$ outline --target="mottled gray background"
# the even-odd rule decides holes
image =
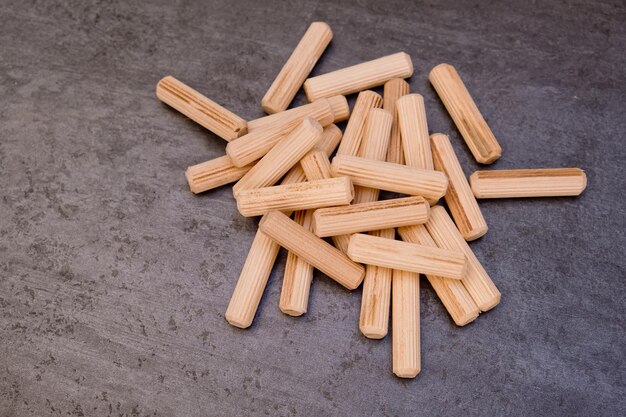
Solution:
[[[148,3],[2,0],[0,11],[0,416],[137,416],[314,415],[557,416],[624,415],[626,328],[624,163],[626,11],[623,1],[470,2],[360,1],[239,2],[161,1]],[[188,190],[183,173],[186,166],[222,155],[226,143],[156,100],[154,89],[160,77],[171,74],[246,118],[261,116],[259,101],[310,21],[326,20],[334,30],[335,40],[314,72],[318,74],[402,50],[411,54],[416,69],[410,87],[425,96],[430,131],[449,133],[467,174],[478,169],[427,80],[428,71],[441,61],[456,65],[505,151],[493,168],[582,166],[588,174],[588,190],[579,198],[529,199],[480,202],[491,231],[472,246],[503,294],[501,305],[464,328],[455,327],[426,281],[422,286],[422,372],[415,380],[400,380],[392,376],[390,339],[370,341],[358,333],[360,290],[350,293],[318,273],[313,286],[309,314],[297,320],[281,314],[277,306],[285,255],[281,252],[253,327],[244,331],[229,326],[222,317],[256,229],[256,220],[238,216],[229,186],[194,197]]]

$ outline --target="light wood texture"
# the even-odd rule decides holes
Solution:
[[[378,230],[425,223],[428,218],[430,205],[422,196],[401,198],[385,200],[340,207],[329,207],[315,210],[313,217],[313,232],[320,237],[325,237],[343,234],[348,234]]]
[[[443,134],[437,133],[430,136],[435,169],[444,173],[448,177],[449,183],[445,198],[447,205],[458,228],[465,240],[469,241],[474,240],[484,235],[487,231],[488,227],[459,162],[452,146],[447,136]]]
[[[293,316],[299,316],[307,312],[310,288],[313,276],[313,267],[303,259],[299,257],[293,252],[289,251],[287,255],[287,259],[282,284],[279,305],[280,310],[284,313]],[[308,181],[313,181],[331,178],[330,162],[326,153],[322,150],[311,150],[300,162]],[[297,211],[294,215],[294,221],[302,226],[307,230],[311,230],[312,220],[314,210],[307,210],[305,211]]]
[[[586,173],[580,168],[554,168],[552,169],[526,169],[479,171],[474,172],[470,177],[471,190],[476,198],[504,198],[537,197],[578,196],[585,190],[587,184]]]
[[[395,78],[384,83],[383,104],[383,108],[391,113],[393,120],[392,129],[390,135],[390,142],[386,160],[391,163],[404,164],[404,156],[402,147],[401,136],[398,121],[397,104],[397,100],[401,97],[409,94],[410,89],[409,84],[403,79],[399,78]]]
[[[441,172],[408,167],[403,165],[365,159],[365,158],[345,156],[335,156],[331,165],[334,176],[349,176],[352,180],[354,185],[379,189],[411,195],[421,195],[431,203],[439,199],[445,194],[448,184],[447,177]]]
[[[357,97],[351,116],[346,126],[342,141],[337,152],[338,155],[344,155],[357,156],[365,128],[365,123],[369,110],[375,108],[380,108],[383,103],[382,97],[378,94],[372,91],[362,91]]]
[[[440,248],[462,252],[467,259],[467,272],[462,281],[475,303],[481,311],[486,311],[496,306],[500,301],[501,295],[491,279],[470,248],[443,207],[437,206],[431,208],[429,221],[425,225],[429,233],[436,244]]]
[[[365,277],[363,283],[359,324],[359,328],[363,335],[372,339],[380,339],[386,336],[388,329],[391,291],[392,269],[370,265],[366,265]],[[372,235],[384,238],[391,239],[395,239],[395,229],[386,229],[372,232]]]
[[[419,282],[419,274],[400,270],[394,270],[392,281],[392,353],[393,373],[399,378],[414,378],[421,371],[420,322],[420,305]]]
[[[383,84],[387,81],[393,78],[409,78],[413,73],[413,67],[411,59],[409,55],[403,52],[394,54],[321,75],[306,80],[304,84],[304,89],[309,101],[313,101],[322,98],[339,94],[346,95],[375,87]]]
[[[365,271],[363,266],[353,262],[341,252],[303,227],[292,220],[284,214],[278,211],[272,211],[262,218],[259,224],[260,229],[279,244],[303,259],[348,289],[355,289],[360,285],[364,277]]]
[[[186,178],[190,188],[193,193],[200,193],[238,180],[244,176],[255,164],[250,164],[243,167],[236,167],[228,156],[226,155],[198,164],[188,167],[185,173]]]
[[[479,310],[462,281],[445,278],[430,274],[426,274],[427,278],[456,325],[463,326],[471,322],[477,318],[479,314]],[[425,246],[436,247],[436,244],[428,232],[424,225],[416,225],[398,228],[398,233],[405,242],[420,244]]]
[[[364,234],[355,234],[351,237],[347,255],[356,262],[413,272],[436,275],[448,278],[460,280],[466,275],[466,260],[464,254],[459,250],[452,250],[437,248],[405,242],[392,240]]]
[[[352,201],[354,190],[349,178],[344,176],[335,178],[253,189],[242,190],[237,196],[237,206],[240,213],[246,217],[261,215],[273,210],[288,211],[301,210],[346,205]]]
[[[317,106],[312,109],[318,112],[302,117],[288,117],[280,119],[274,124],[254,131],[240,138],[229,143],[226,147],[226,152],[236,166],[244,166],[261,158],[267,154],[276,144],[292,133],[295,128],[301,124],[304,119],[308,118],[316,120],[321,126],[326,126],[332,123],[334,118],[331,108],[327,100],[313,103]]]
[[[398,122],[401,134],[401,139],[406,166],[430,170],[434,169],[430,144],[427,122],[423,97],[418,94],[409,94],[399,99],[397,103]]]
[[[227,141],[231,141],[247,133],[247,122],[240,117],[206,97],[190,87],[171,76],[166,76],[158,82],[156,89],[156,94],[159,99],[177,110],[194,121],[217,135]]]
[[[330,42],[333,36],[330,26],[323,22],[313,22],[309,27],[261,101],[263,110],[269,114],[277,113],[286,109],[289,105]]]
[[[316,121],[310,118],[305,118],[290,134],[279,142],[238,181],[233,187],[233,193],[235,196],[243,190],[270,186],[274,184],[298,162],[307,153],[318,143],[322,136],[323,132],[322,126]]]
[[[433,68],[429,75],[429,79],[456,125],[477,162],[485,164],[491,164],[500,157],[502,150],[491,130],[481,114],[453,65],[443,63]]]
[[[341,122],[349,117],[350,111],[347,100],[342,94],[324,99],[311,103],[248,121],[248,132],[251,133],[268,127],[272,127],[278,125],[282,125],[306,117],[316,118],[322,125],[323,123],[318,116],[320,107],[324,108],[324,103],[330,106],[333,117],[333,123]]]

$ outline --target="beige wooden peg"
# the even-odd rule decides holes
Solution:
[[[263,110],[270,114],[276,113],[285,110],[289,105],[324,51],[332,39],[333,34],[328,24],[321,22],[313,22],[309,27],[261,101]]]
[[[406,166],[430,170],[434,169],[428,131],[427,122],[423,97],[418,94],[409,94],[400,98],[397,103],[398,121],[401,134],[401,139]]]
[[[304,89],[309,101],[313,101],[322,98],[339,94],[346,95],[375,87],[383,84],[387,81],[394,78],[409,78],[413,73],[413,67],[411,59],[409,55],[403,52],[394,54],[321,75],[306,80],[304,84]]]
[[[157,97],[162,101],[174,108],[189,118],[227,141],[231,141],[247,133],[247,124],[245,120],[228,110],[171,76],[166,76],[158,82],[156,90]]]
[[[443,134],[437,133],[430,136],[434,164],[436,169],[444,173],[448,177],[449,181],[448,189],[445,198],[447,205],[458,228],[465,240],[469,241],[474,240],[484,235],[487,231],[488,227],[463,171],[450,142],[447,136]]]
[[[501,156],[502,150],[491,130],[480,112],[462,80],[453,66],[448,64],[439,64],[430,71],[429,79],[464,139],[477,162],[484,164],[491,164]]]
[[[227,155],[226,155],[198,164],[188,167],[185,173],[190,189],[193,193],[199,193],[239,180],[252,168],[254,164],[250,164],[243,167],[236,167]]]
[[[537,197],[578,196],[583,192],[587,184],[586,173],[580,168],[554,168],[552,169],[522,169],[506,170],[476,171],[470,177],[471,190],[476,198],[504,198]]]
[[[397,105],[397,101],[399,98],[408,94],[410,89],[409,84],[403,79],[399,78],[395,78],[384,83],[383,108],[391,113],[393,117],[393,121],[388,152],[386,159],[388,162],[400,164],[404,164],[404,158],[398,120]]]
[[[399,270],[393,270],[392,287],[392,353],[393,373],[399,378],[414,378],[421,371],[420,337],[420,304],[419,277],[418,273]]]
[[[362,139],[365,128],[366,119],[370,109],[379,108],[383,105],[382,96],[370,90],[360,92],[357,98],[350,118],[346,126],[342,141],[337,152],[338,155],[342,155],[357,156]]]

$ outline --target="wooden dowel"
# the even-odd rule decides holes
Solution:
[[[472,298],[463,284],[463,280],[455,280],[428,274],[427,278],[456,325],[463,326],[471,322],[477,318],[479,314],[479,310]],[[415,243],[427,246],[436,247],[436,244],[428,232],[424,225],[416,225],[398,228],[398,233],[405,242]]]
[[[421,195],[432,204],[445,194],[448,184],[447,177],[441,172],[408,167],[403,165],[369,160],[364,158],[344,156],[334,156],[331,166],[334,176],[349,176],[352,180],[354,185],[379,189],[411,195]]]
[[[226,155],[198,164],[188,167],[185,173],[190,190],[194,193],[200,193],[238,180],[244,176],[254,165],[253,163],[242,167],[236,167],[227,155]]]
[[[279,112],[285,110],[289,105],[324,51],[332,39],[333,34],[329,25],[323,22],[313,22],[309,27],[263,98],[261,103],[263,110],[270,114]]]
[[[393,78],[409,78],[413,73],[413,67],[411,59],[409,55],[403,52],[394,54],[335,71],[307,79],[304,84],[304,89],[309,101],[313,101],[323,97],[327,97],[339,94],[346,95],[375,87],[383,84],[387,81]]]
[[[392,269],[370,265],[366,265],[366,270],[363,285],[359,324],[359,328],[363,335],[372,339],[380,339],[386,336],[388,329],[391,291]],[[373,236],[390,239],[395,239],[395,229],[386,229],[372,232]]]
[[[312,149],[321,138],[323,133],[323,128],[318,122],[310,118],[305,118],[289,135],[279,142],[238,181],[233,187],[233,193],[235,196],[243,190],[270,186],[274,184],[298,162],[307,153]]]
[[[409,94],[409,85],[404,79],[398,78],[394,78],[384,84],[383,104],[383,108],[391,113],[393,117],[392,129],[390,135],[390,142],[386,160],[391,163],[404,164],[404,159],[400,131],[398,121],[397,104],[397,100],[401,97]]]
[[[392,353],[393,373],[399,378],[415,378],[421,369],[420,336],[420,305],[419,282],[419,274],[400,270],[393,270],[392,287]]]
[[[159,99],[225,140],[230,141],[239,137],[247,133],[247,124],[245,120],[218,104],[171,76],[166,76],[158,82],[156,89],[156,94]]]
[[[295,128],[301,124],[304,119],[309,118],[316,120],[321,126],[326,126],[332,123],[333,119],[331,108],[327,101],[320,101],[316,106],[318,113],[303,117],[292,118],[292,117],[282,119],[275,124],[254,131],[240,138],[229,143],[226,147],[226,152],[236,166],[244,166],[261,158],[267,154],[276,144],[292,133]]]
[[[502,150],[496,139],[454,67],[448,64],[440,64],[433,68],[429,75],[429,79],[464,139],[477,162],[484,164],[491,164],[500,157]]]
[[[355,262],[420,273],[437,275],[442,277],[461,280],[465,275],[466,271],[466,260],[464,254],[459,250],[452,250],[437,248],[405,242],[392,240],[359,233],[352,235],[348,250],[348,256]]]
[[[301,210],[346,205],[352,201],[354,191],[350,179],[344,176],[335,178],[276,186],[241,190],[237,196],[237,206],[240,213],[246,217],[261,215],[273,210],[288,211]]]
[[[311,103],[248,121],[248,132],[251,133],[268,127],[272,127],[285,124],[306,117],[311,117],[323,123],[319,116],[320,107],[325,103],[329,105],[334,118],[333,123],[337,123],[346,120],[350,115],[349,105],[345,96],[340,95],[322,99]]]
[[[278,211],[272,211],[262,218],[259,224],[260,229],[279,244],[303,259],[348,289],[356,289],[363,280],[365,271],[363,266],[353,262],[338,250],[303,227],[299,225],[284,214]]]
[[[397,101],[398,123],[400,128],[403,151],[406,165],[411,167],[431,170],[434,169],[428,131],[427,122],[423,97],[418,94],[410,94],[402,97]]]
[[[474,240],[484,235],[487,231],[488,227],[459,162],[452,146],[447,136],[443,134],[437,133],[430,136],[435,169],[442,172],[448,177],[449,181],[448,189],[445,196],[446,203],[458,228],[465,240],[469,241]]]
[[[323,237],[379,230],[424,223],[427,222],[430,206],[423,197],[416,196],[372,202],[340,207],[332,207],[317,209],[313,216],[313,231],[318,237]]]
[[[501,295],[491,279],[470,248],[443,207],[439,206],[431,207],[431,209],[429,221],[425,224],[426,228],[436,244],[440,248],[462,252],[467,259],[467,271],[465,276],[462,281],[471,296],[481,311],[486,311],[496,306],[500,301]]]
[[[351,116],[346,126],[342,141],[337,152],[338,155],[342,155],[357,156],[364,132],[366,119],[370,109],[381,107],[383,102],[382,97],[378,94],[372,91],[362,91],[357,97]]]
[[[258,229],[255,238],[249,252],[232,296],[225,316],[228,322],[234,326],[245,328],[251,325],[278,253],[279,245]],[[332,125],[324,129],[324,134],[316,146],[321,148],[329,155],[334,151],[341,137],[341,132],[336,126]],[[283,179],[281,184],[286,185],[300,183],[306,180],[304,172],[298,163]]]
[[[303,259],[299,257],[293,252],[289,251],[287,255],[287,259],[284,274],[279,305],[280,310],[284,313],[293,316],[299,316],[307,312],[310,288],[313,276],[313,267]],[[326,153],[320,150],[311,150],[300,162],[309,181],[321,180],[331,178],[330,162]],[[314,210],[307,210],[305,211],[297,211],[294,215],[294,221],[302,226],[307,230],[311,230],[312,218]]]
[[[554,168],[552,169],[522,169],[506,170],[476,171],[470,177],[471,190],[476,198],[504,198],[537,197],[578,196],[585,190],[587,183],[586,173],[580,168]]]

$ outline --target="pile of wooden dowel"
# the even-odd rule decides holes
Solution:
[[[260,103],[268,115],[248,122],[169,75],[157,84],[158,98],[227,141],[225,155],[187,168],[186,175],[192,193],[200,193],[232,182],[238,210],[244,216],[263,216],[224,316],[231,325],[244,328],[250,327],[281,246],[288,250],[279,304],[281,312],[295,317],[306,313],[314,267],[351,291],[363,284],[359,329],[366,338],[381,339],[387,335],[391,309],[393,373],[399,377],[412,378],[420,372],[420,346],[419,273],[426,276],[456,325],[464,326],[499,303],[501,294],[467,243],[484,235],[488,228],[476,198],[578,196],[586,187],[586,174],[579,168],[495,170],[473,172],[468,182],[446,134],[429,134],[423,96],[409,92],[409,85],[404,79],[413,75],[413,64],[408,54],[401,52],[307,79],[308,75],[333,37],[330,27],[321,21],[311,24]],[[429,79],[477,162],[490,165],[501,156],[501,148],[453,66],[441,63],[430,71]],[[309,104],[286,110],[300,88],[304,88]],[[408,196],[379,201],[380,189]],[[358,93],[351,115],[345,95]],[[347,121],[344,133],[333,123]],[[369,89],[383,85],[383,96]],[[450,213],[436,203],[443,197]],[[333,246],[322,238],[332,237]]]

